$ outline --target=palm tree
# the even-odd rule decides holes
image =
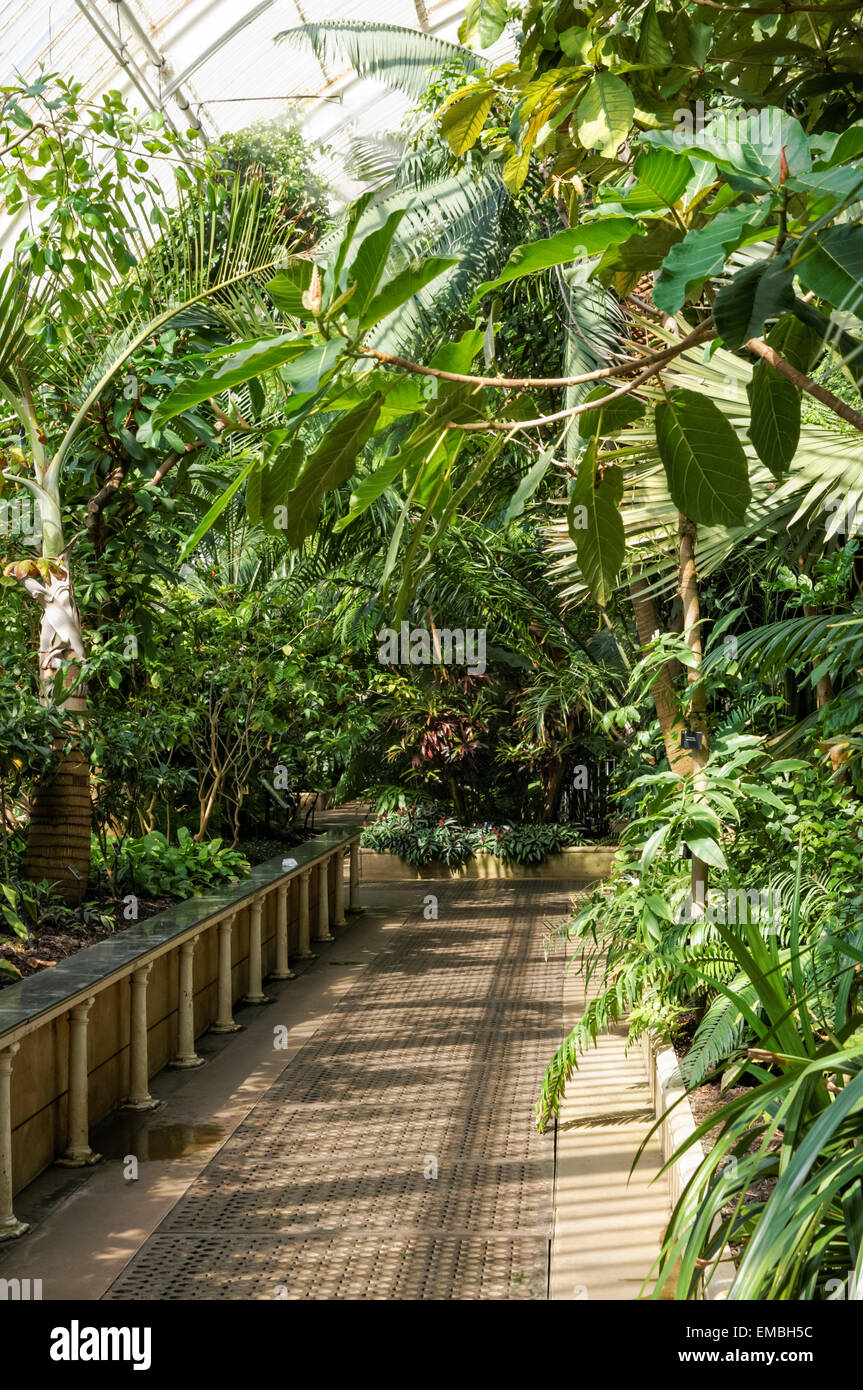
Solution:
[[[15,263],[6,267],[0,278],[0,394],[24,432],[31,456],[27,470],[7,469],[3,475],[32,494],[41,511],[41,556],[7,565],[7,573],[41,609],[38,670],[41,698],[70,716],[70,736],[57,754],[53,775],[41,782],[32,801],[24,875],[31,879],[52,878],[70,902],[79,902],[86,887],[90,857],[90,797],[88,772],[73,731],[87,710],[85,637],[75,596],[71,551],[77,537],[66,535],[63,493],[64,477],[74,465],[76,449],[91,427],[91,413],[140,350],[166,328],[203,322],[238,337],[272,326],[271,312],[261,288],[298,236],[281,214],[278,200],[264,200],[260,181],[235,179],[230,188],[210,175],[199,188],[178,192],[176,209],[162,205],[152,222],[138,210],[120,209],[139,254],[133,268],[113,276],[113,283],[82,297],[80,321],[71,326],[70,343],[49,353],[27,330],[34,313],[62,316],[67,287],[60,277],[26,277]],[[90,523],[137,465],[130,453],[104,481],[90,503]],[[186,452],[166,448],[155,481],[157,485]],[[52,409],[52,385],[69,404],[66,417]]]

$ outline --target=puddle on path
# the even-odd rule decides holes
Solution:
[[[226,1131],[222,1127],[211,1124],[143,1124],[140,1116],[133,1113],[121,1113],[109,1120],[93,1137],[94,1147],[106,1159],[122,1159],[132,1154],[140,1161],[157,1161],[191,1156],[212,1146],[225,1136]]]

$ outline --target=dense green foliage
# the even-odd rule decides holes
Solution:
[[[701,1129],[719,1128],[668,1226],[657,1292],[697,1298],[728,1243],[739,1266],[731,1298],[821,1298],[861,1269],[860,874],[863,625],[858,527],[863,341],[863,102],[860,27],[848,7],[760,9],[665,0],[527,5],[518,20],[516,61],[496,66],[482,55],[508,23],[499,0],[471,0],[458,45],[383,24],[306,25],[279,37],[390,83],[414,103],[402,129],[351,146],[351,168],[368,192],[332,218],[302,140],[290,127],[254,127],[208,153],[129,111],[116,94],[86,106],[75,85],[53,79],[7,89],[0,122],[5,216],[38,199],[42,220],[21,225],[0,281],[3,503],[40,502],[42,524],[9,531],[3,581],[0,759],[5,925],[23,941],[64,909],[50,886],[27,883],[21,839],[64,754],[81,753],[90,767],[96,874],[114,891],[189,893],[244,872],[244,841],[292,834],[301,790],[367,797],[380,808],[363,841],[419,865],[488,853],[529,865],[582,836],[557,820],[576,771],[590,800],[610,763],[621,848],[615,875],[580,901],[563,929],[597,995],[548,1068],[539,1123],[553,1119],[583,1050],[618,1022],[677,1040],[686,1085],[741,1088]],[[452,633],[482,634],[483,649],[436,662],[427,652]],[[405,626],[426,641],[426,656],[384,655],[383,636]],[[153,161],[174,169],[169,199]]]

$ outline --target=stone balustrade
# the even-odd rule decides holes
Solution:
[[[344,859],[350,858],[347,911],[359,912],[359,825],[324,834],[256,868],[239,883],[186,901],[75,954],[54,967],[0,991],[0,1240],[18,1236],[28,1228],[14,1214],[12,1197],[52,1162],[76,1167],[99,1161],[90,1144],[90,1128],[119,1106],[146,1111],[156,1104],[149,1092],[149,1079],[164,1067],[193,1068],[204,1064],[194,1047],[203,1032],[228,1033],[239,1030],[232,1013],[236,1002],[265,1003],[264,979],[291,980],[290,958],[310,960],[312,922],[317,942],[333,941],[330,927],[345,925]]]

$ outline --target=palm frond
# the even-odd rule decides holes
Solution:
[[[344,63],[355,69],[360,76],[377,80],[415,100],[419,99],[428,87],[429,71],[447,64],[462,67],[465,76],[477,70],[488,70],[487,61],[468,48],[410,28],[374,22],[344,21],[329,21],[302,25],[276,34],[275,41],[300,46],[309,45],[322,63]]]

